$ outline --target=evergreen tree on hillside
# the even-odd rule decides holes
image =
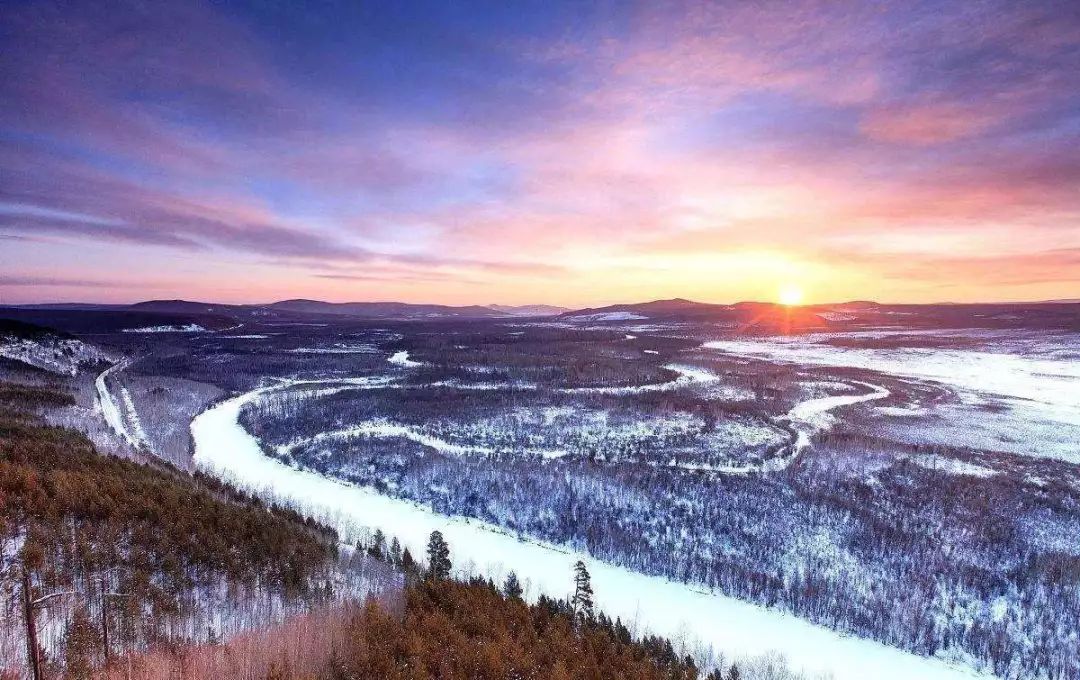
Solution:
[[[402,550],[401,545],[396,535],[391,542],[389,552],[389,560],[394,566],[400,568],[402,565]]]
[[[575,577],[574,575],[575,591],[571,601],[572,608],[575,615],[579,616],[585,619],[591,619],[593,615],[593,590],[591,586],[591,577],[583,561],[578,560],[574,567]]]
[[[450,558],[449,548],[441,532],[435,530],[430,535],[427,548],[428,564],[428,576],[433,580],[444,580],[449,578],[452,564]]]
[[[503,591],[507,598],[514,599],[521,599],[523,593],[523,589],[515,572],[511,570],[504,581]]]
[[[386,553],[386,548],[385,535],[380,529],[376,529],[372,537],[371,543],[368,549],[369,555],[378,560],[383,560]]]

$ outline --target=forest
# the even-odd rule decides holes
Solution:
[[[270,507],[206,476],[185,474],[164,464],[149,465],[99,454],[81,433],[44,424],[34,411],[71,404],[71,395],[51,388],[0,384],[0,612],[4,619],[3,658],[26,659],[40,676],[56,676],[59,668],[93,666],[127,651],[164,639],[221,634],[202,626],[223,622],[222,610],[260,604],[273,619],[301,603],[326,598],[334,587],[330,570],[338,551],[335,533],[282,508]],[[86,645],[87,630],[95,642]]]
[[[242,422],[263,442],[265,452],[290,463],[426,504],[441,514],[476,517],[525,536],[539,537],[642,572],[706,586],[860,636],[869,637],[926,655],[970,660],[1003,677],[1073,677],[1080,672],[1068,621],[1080,620],[1080,562],[1072,532],[1080,509],[1075,466],[1061,461],[899,440],[862,426],[857,415],[814,439],[814,450],[775,475],[714,474],[713,469],[768,460],[786,445],[787,435],[774,421],[802,397],[845,393],[837,375],[866,380],[866,375],[692,357],[693,363],[723,377],[723,390],[710,386],[616,393],[571,391],[592,386],[593,375],[618,387],[672,379],[663,368],[670,356],[646,354],[619,335],[544,329],[519,335],[481,331],[409,335],[407,347],[420,365],[386,386],[356,391],[330,382],[275,391],[244,411]],[[941,388],[884,382],[909,398],[946,400]],[[649,338],[646,349],[672,353],[683,341]],[[951,474],[939,461],[991,472],[979,477]]]
[[[270,506],[203,475],[185,473],[165,463],[146,464],[98,453],[81,433],[44,423],[40,414],[73,405],[73,395],[55,387],[0,383],[0,612],[1,678],[129,680],[180,677],[207,680],[225,677],[261,680],[379,678],[629,678],[683,680],[753,677],[794,678],[783,666],[770,662],[699,669],[696,659],[678,654],[670,641],[650,636],[635,640],[624,625],[595,612],[579,578],[575,597],[526,603],[514,578],[499,587],[481,579],[454,581],[450,575],[452,548],[444,543],[421,562],[376,531],[370,544],[340,548],[334,532],[283,508]]]

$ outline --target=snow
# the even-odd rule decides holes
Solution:
[[[461,572],[475,571],[498,579],[511,568],[528,584],[531,598],[543,593],[562,598],[571,589],[571,567],[578,558],[586,562],[593,576],[597,606],[612,617],[618,616],[633,627],[677,639],[689,637],[714,647],[730,659],[761,655],[776,650],[784,654],[796,670],[832,675],[835,680],[863,680],[871,670],[876,680],[954,680],[984,676],[937,660],[920,657],[874,642],[846,636],[786,614],[662,578],[640,574],[595,560],[575,551],[545,543],[521,540],[484,522],[442,516],[426,508],[289,466],[264,456],[257,441],[237,422],[241,409],[275,387],[265,387],[225,401],[197,416],[190,426],[195,447],[194,462],[198,468],[337,528],[346,542],[355,540],[376,526],[390,536],[395,536],[416,555],[423,554],[429,532],[440,529],[449,543],[453,560]]]
[[[318,444],[331,440],[344,440],[363,437],[384,438],[404,438],[443,453],[454,455],[480,454],[487,455],[494,453],[492,449],[480,446],[455,444],[421,432],[414,428],[394,423],[384,419],[362,422],[344,429],[321,433],[309,439],[296,441],[278,448],[279,453],[287,454],[298,446],[310,444]]]
[[[964,461],[927,454],[922,454],[909,457],[911,461],[922,467],[947,474],[980,477],[988,477],[998,474],[995,470],[982,466]]]
[[[891,392],[883,387],[860,381],[852,381],[871,390],[865,394],[828,396],[804,401],[794,406],[786,416],[798,432],[796,447],[796,454],[810,445],[810,438],[813,433],[824,430],[831,426],[833,420],[828,416],[829,412],[841,407],[863,402],[883,399],[889,397]]]
[[[409,351],[399,351],[390,356],[387,360],[390,363],[404,367],[415,367],[422,366],[424,363],[409,359]]]
[[[90,365],[109,360],[108,355],[99,348],[76,339],[65,339],[54,336],[42,336],[35,339],[4,336],[0,338],[0,356],[17,361],[54,373],[74,376],[82,366]]]
[[[1026,453],[1080,462],[1080,376],[1080,361],[1076,361],[1076,351],[1080,344],[1080,335],[1073,333],[1028,335],[952,330],[948,331],[891,331],[893,335],[938,335],[951,338],[973,337],[981,342],[980,346],[939,348],[909,347],[882,349],[842,347],[818,342],[824,335],[796,338],[777,338],[760,341],[716,341],[704,343],[704,347],[739,356],[806,365],[861,368],[891,375],[932,381],[955,388],[963,401],[969,405],[985,404],[989,400],[1009,407],[1009,411],[970,425],[1006,441],[1018,432],[1030,433],[1037,437],[1039,445],[1026,446]],[[863,333],[833,334],[826,337],[868,337]]]
[[[115,372],[121,372],[132,363],[132,359],[125,359],[101,372],[94,381],[97,394],[97,405],[98,409],[111,429],[133,447],[137,449],[146,441],[146,437],[139,423],[137,432],[132,431],[125,419],[123,410],[109,389],[107,379]],[[129,393],[124,399],[134,412]]]
[[[629,312],[621,311],[623,312],[613,312],[579,315],[572,316],[573,321],[603,322],[618,321],[644,320],[650,318],[649,317]]]
[[[127,387],[121,387],[121,396],[130,424],[130,431],[131,435],[137,443],[136,447],[149,447],[149,440],[140,420],[134,401]]]
[[[197,324],[189,324],[185,325],[163,325],[147,327],[123,329],[123,333],[180,333],[203,332],[207,331],[207,329]]]
[[[719,381],[719,377],[703,369],[684,365],[668,364],[663,367],[678,374],[675,379],[661,383],[651,383],[642,385],[626,386],[600,387],[567,388],[561,391],[568,393],[581,394],[590,394],[629,395],[649,392],[673,390],[693,384],[712,383]]]
[[[317,347],[291,349],[286,351],[290,353],[303,354],[363,354],[374,353],[379,350],[373,345],[364,343],[358,344],[353,344],[339,343],[334,345]]]

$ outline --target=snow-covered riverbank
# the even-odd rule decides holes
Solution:
[[[557,546],[521,540],[483,522],[442,516],[418,505],[287,466],[264,455],[258,443],[238,422],[242,407],[278,387],[267,387],[224,401],[196,417],[191,426],[197,468],[288,506],[340,530],[343,540],[353,541],[371,527],[397,537],[416,555],[422,555],[428,533],[440,529],[450,544],[455,565],[500,578],[510,568],[529,584],[532,597],[541,592],[562,598],[571,589],[571,566],[576,559],[585,559],[593,574],[597,605],[612,617],[676,640],[701,641],[730,658],[759,655],[776,650],[785,655],[794,667],[815,674],[829,674],[837,680],[861,680],[869,676],[882,680],[946,680],[981,677],[970,671],[900,651],[875,642],[845,636],[788,615],[658,577],[647,576],[594,560]]]

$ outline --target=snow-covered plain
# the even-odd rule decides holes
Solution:
[[[207,329],[197,324],[189,324],[185,325],[163,325],[147,327],[122,329],[124,333],[184,333],[205,332]]]
[[[953,680],[985,676],[932,659],[920,657],[881,644],[843,635],[792,616],[679,583],[626,570],[557,546],[522,540],[483,522],[439,515],[423,507],[307,471],[294,469],[264,455],[257,440],[239,425],[240,409],[280,387],[264,387],[220,403],[196,417],[190,426],[195,447],[194,462],[198,468],[337,528],[345,541],[353,541],[375,527],[397,538],[415,554],[422,554],[428,534],[438,528],[447,538],[457,567],[497,577],[512,569],[527,582],[532,598],[542,592],[563,598],[571,588],[571,566],[578,559],[584,559],[593,575],[597,606],[611,616],[618,616],[640,632],[649,631],[691,644],[704,642],[731,659],[778,651],[785,655],[795,669],[814,674],[826,674],[838,680],[862,680],[870,676],[880,680]]]
[[[630,312],[622,311],[612,312],[578,315],[570,317],[572,321],[577,322],[581,321],[594,322],[607,322],[620,321],[643,320],[648,319],[649,317]]]
[[[422,366],[422,362],[418,362],[410,359],[408,351],[399,351],[391,355],[387,360],[388,362],[405,368]]]
[[[945,331],[881,331],[753,340],[729,340],[706,342],[703,347],[732,355],[803,365],[859,368],[886,374],[934,382],[951,387],[968,406],[1006,406],[1008,412],[968,424],[970,428],[991,430],[1002,442],[1020,431],[1037,437],[1038,445],[1029,445],[1024,453],[1080,462],[1080,360],[1080,334],[1066,333],[1014,338],[994,332],[949,330]],[[894,337],[898,335],[939,336],[950,339],[969,338],[972,344],[945,348],[903,347],[877,348],[838,346],[827,341],[837,338],[857,338]]]

